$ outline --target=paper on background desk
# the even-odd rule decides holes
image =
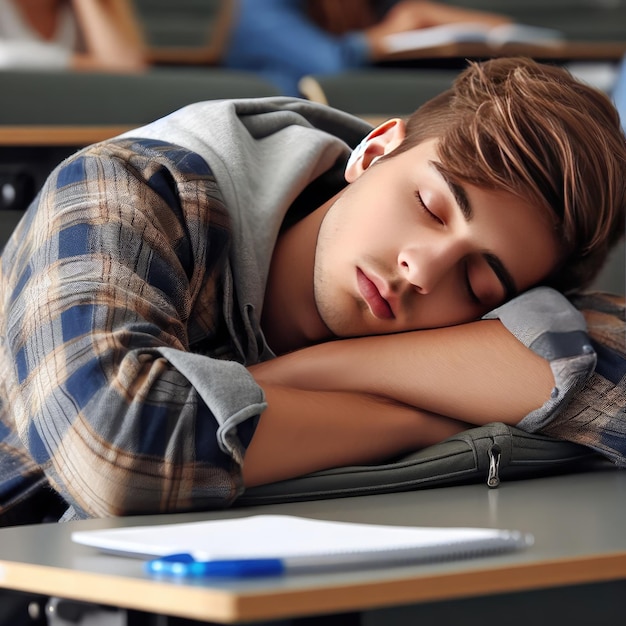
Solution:
[[[497,48],[508,43],[544,45],[560,45],[564,38],[562,33],[554,29],[523,24],[510,23],[493,26],[489,26],[483,23],[461,22],[424,28],[387,35],[384,39],[384,46],[388,53],[400,52],[423,49],[451,44],[472,43],[483,43]]]
[[[484,555],[519,549],[532,544],[532,536],[517,531],[482,528],[447,528],[392,526],[318,520],[286,515],[256,515],[250,517],[196,522],[72,532],[72,541],[105,551],[127,556],[153,558],[178,553],[190,553],[197,560],[278,558],[294,562],[307,560],[318,565],[428,561]]]

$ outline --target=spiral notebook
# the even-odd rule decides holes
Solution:
[[[73,541],[107,552],[127,556],[150,558],[166,557],[183,553],[203,562],[232,560],[279,559],[291,571],[418,563],[482,556],[521,549],[530,546],[534,540],[531,535],[519,531],[486,528],[446,527],[412,527],[328,521],[285,515],[257,515],[243,518],[72,532]]]

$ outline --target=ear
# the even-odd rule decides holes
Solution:
[[[403,119],[397,118],[393,118],[385,122],[370,132],[354,150],[351,155],[347,163],[344,176],[348,183],[353,182],[380,157],[391,152],[402,143],[406,135],[406,125]]]

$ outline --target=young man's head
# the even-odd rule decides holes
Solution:
[[[435,98],[415,112],[408,121],[405,140],[396,152],[407,150],[428,138],[437,137],[442,168],[451,179],[487,188],[506,190],[535,204],[553,219],[561,248],[561,262],[545,282],[564,292],[577,291],[587,287],[601,268],[611,247],[624,235],[624,217],[626,209],[626,140],[621,130],[619,114],[607,96],[601,92],[576,80],[563,68],[534,62],[528,59],[512,58],[473,64],[459,76],[452,89]]]
[[[291,266],[282,280],[295,282],[302,301],[294,313],[306,344],[336,337],[381,334],[460,323],[475,319],[520,292],[544,282],[565,291],[585,287],[603,263],[609,248],[623,234],[626,203],[626,144],[615,109],[604,95],[574,80],[565,70],[522,59],[502,59],[474,65],[460,75],[452,89],[423,106],[407,120],[390,120],[370,133],[346,167],[347,188],[295,227],[295,232],[314,234],[313,278]]]

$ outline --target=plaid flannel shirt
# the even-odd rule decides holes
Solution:
[[[163,354],[169,349],[220,358],[229,375],[244,359],[222,313],[224,297],[222,279],[231,237],[229,219],[209,166],[198,155],[173,145],[150,140],[117,139],[84,149],[57,167],[2,254],[0,284],[4,310],[0,348],[0,525],[58,517],[70,502],[79,517],[208,508],[228,505],[242,490],[238,457],[218,445],[216,412]],[[241,453],[253,434],[255,419],[246,419],[237,428]]]
[[[584,314],[588,332],[597,355],[597,362],[595,370],[569,404],[542,430],[544,434],[581,444],[594,449],[620,467],[626,467],[626,297],[598,292],[585,294],[573,298],[573,303]]]

